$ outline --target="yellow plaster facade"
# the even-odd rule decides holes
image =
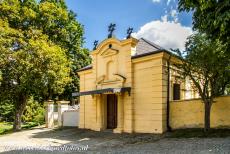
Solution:
[[[172,101],[170,105],[170,125],[173,129],[186,128],[203,128],[204,126],[204,105],[201,101],[200,99],[194,99],[190,100],[186,100]],[[230,96],[221,96],[223,97],[218,97],[213,104],[211,110],[211,117],[210,115],[211,121],[211,127],[214,128],[229,128],[230,126]]]
[[[173,100],[173,83],[178,83],[177,78],[176,71],[171,70],[170,77],[168,77],[168,62],[176,62],[178,59],[171,57],[167,51],[154,44],[143,39],[139,40],[132,38],[121,41],[115,38],[110,38],[105,40],[98,45],[97,49],[91,52],[92,60],[92,65],[78,71],[78,75],[80,76],[80,93],[83,93],[80,97],[80,120],[79,127],[99,131],[104,130],[109,128],[111,116],[110,114],[111,110],[116,113],[112,119],[115,120],[114,125],[113,132],[117,133],[126,132],[130,133],[134,132],[141,133],[164,133],[167,129],[167,111],[168,95],[170,100]],[[171,102],[170,105],[170,111],[169,115],[171,116],[170,123],[174,128],[180,128],[184,126],[190,126],[189,121],[198,110],[200,104],[194,106],[184,105],[184,102],[178,103]],[[198,96],[196,92],[191,90],[190,81],[181,82],[180,99],[197,98]],[[111,108],[107,106],[111,103],[108,99],[111,94],[116,95],[116,105]],[[107,89],[113,89],[113,92],[91,93],[93,92]],[[128,92],[121,92],[119,88],[129,87],[132,90]],[[200,113],[199,118],[192,122],[202,125],[201,120],[202,113]],[[194,112],[186,116],[184,112],[189,110],[190,107],[194,108]],[[181,110],[185,106],[186,110],[181,112]],[[170,84],[168,88],[168,79],[170,80]],[[167,93],[169,88],[170,90],[169,94]],[[229,121],[225,124],[229,125]],[[151,52],[144,52],[148,50]]]
[[[104,41],[98,46],[96,50],[91,53],[92,59],[92,68],[78,72],[80,79],[80,92],[109,88],[131,87],[131,91],[130,96],[127,92],[121,93],[117,93],[117,125],[113,132],[123,132],[160,133],[166,131],[166,113],[167,81],[167,73],[165,72],[166,58],[169,56],[163,51],[158,53],[136,58],[131,58],[133,50],[135,53],[135,48],[139,40],[132,38],[121,41],[114,38],[111,38]],[[80,112],[80,122],[79,127],[101,131],[107,128],[107,107],[106,109],[107,104],[106,100],[107,94],[99,94],[97,95],[88,95],[80,97],[80,103],[81,107]]]

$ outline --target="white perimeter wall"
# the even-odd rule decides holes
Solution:
[[[64,112],[63,113],[63,126],[69,126],[74,127],[79,126],[79,110],[69,110]]]

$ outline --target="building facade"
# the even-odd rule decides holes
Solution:
[[[83,68],[77,72],[80,77],[80,92],[73,95],[80,96],[80,120],[79,127],[99,131],[107,129],[113,129],[113,132],[119,133],[124,132],[133,133],[131,132],[146,133],[164,133],[167,129],[167,125],[169,122],[169,101],[187,98],[193,98],[198,97],[196,92],[192,91],[190,85],[191,85],[189,80],[182,83],[177,77],[176,72],[170,69],[170,63],[177,60],[171,53],[159,46],[143,38],[138,40],[133,38],[123,40],[119,40],[115,38],[109,38],[100,43],[95,50],[91,52],[92,60],[92,64]]]

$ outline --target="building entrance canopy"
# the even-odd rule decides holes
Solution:
[[[73,98],[74,97],[88,95],[102,94],[111,93],[121,93],[128,92],[130,96],[131,88],[132,87],[123,87],[121,88],[111,88],[101,89],[89,91],[80,92],[72,93]]]

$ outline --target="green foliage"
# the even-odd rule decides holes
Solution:
[[[183,70],[183,74],[189,76],[193,81],[193,82],[205,104],[205,130],[208,130],[210,126],[210,114],[211,106],[213,102],[213,98],[222,94],[229,92],[230,72],[230,56],[229,52],[230,48],[230,1],[228,0],[179,0],[179,4],[178,7],[180,11],[193,11],[193,28],[200,33],[204,33],[207,35],[197,34],[190,37],[186,45],[186,50],[185,57],[179,54],[184,61],[179,67]]]
[[[13,127],[12,128],[12,123],[6,122],[0,122],[0,135],[4,134],[8,132],[12,131]]]
[[[13,123],[11,122],[0,122],[0,135],[9,134],[7,133],[12,133],[13,131]],[[25,122],[27,123],[23,123],[22,128],[24,129],[28,129],[39,125],[39,123],[33,122]]]
[[[26,32],[14,29],[9,27],[7,23],[0,19],[0,25],[4,25],[0,29],[0,47],[1,51],[0,62],[0,68],[2,76],[1,85],[1,92],[10,97],[15,96],[19,93],[23,93],[24,95],[41,94],[47,94],[51,90],[56,93],[61,93],[65,84],[69,82],[69,71],[70,73],[69,65],[70,65],[66,57],[64,50],[50,41],[49,41],[47,36],[41,33],[41,31],[37,30],[26,31]]]
[[[15,126],[20,124],[20,118],[25,108],[27,100],[33,95],[35,99],[42,100],[51,98],[55,95],[61,95],[65,98],[69,98],[72,92],[78,89],[78,79],[75,73],[76,70],[86,65],[90,62],[88,49],[82,49],[83,37],[83,26],[76,20],[76,16],[73,12],[68,10],[65,4],[64,0],[43,0],[39,1],[35,0],[1,0],[0,3],[0,59],[0,102],[6,100],[14,104],[15,112]],[[21,129],[19,127],[14,129]]]
[[[0,102],[0,121],[13,121],[14,113],[14,105],[10,102],[7,100]]]
[[[61,96],[68,99],[72,92],[78,90],[78,78],[76,75],[76,70],[90,63],[89,53],[87,49],[82,49],[83,39],[83,27],[76,19],[76,14],[73,12],[68,10],[64,0],[43,0],[39,1],[33,0],[26,0],[22,1],[18,0],[2,0],[0,4],[0,18],[6,21],[8,21],[9,27],[14,28],[23,32],[24,32],[24,35],[34,30],[38,30],[49,38],[46,39],[57,45],[63,49],[64,49],[68,59],[68,61],[71,61],[71,69],[69,74],[72,79],[66,86],[64,95]]]
[[[186,51],[184,52],[177,50],[177,53],[181,60],[181,62],[174,65],[179,69],[178,73],[185,78],[185,77],[189,77],[192,81],[194,85],[200,96],[205,104],[205,130],[209,130],[210,126],[210,115],[211,107],[215,97],[225,94],[226,89],[230,84],[230,55],[225,54],[226,49],[226,45],[222,45],[219,40],[214,40],[216,41],[211,40],[204,34],[197,33],[189,37],[186,46]]]
[[[28,31],[24,31],[13,28],[10,27],[8,22],[0,19],[0,70],[1,74],[0,87],[0,91],[1,101],[7,100],[13,103],[16,110],[15,119],[20,123],[19,119],[22,114],[26,104],[28,98],[33,95],[42,96],[51,96],[56,93],[62,93],[66,84],[71,81],[69,77],[70,71],[70,63],[68,60],[64,49],[50,41],[47,35],[43,34],[41,30],[33,29],[29,29]]]
[[[219,39],[222,43],[223,44],[227,44],[227,48],[229,51],[230,47],[230,28],[229,30],[230,24],[230,1],[228,0],[179,0],[179,7],[178,7],[180,11],[192,11],[193,13],[193,26],[195,30],[198,30],[202,32],[207,34],[212,40]],[[229,53],[230,52],[226,50],[226,52],[228,52]]]
[[[44,122],[45,114],[45,110],[43,106],[44,105],[40,105],[42,104],[36,101],[35,101],[33,97],[31,97],[27,103],[27,105],[22,117],[23,122],[35,122],[39,124],[45,123]]]
[[[226,95],[230,95],[230,84],[228,85],[227,86],[225,92]]]
[[[192,79],[201,97],[206,97],[209,99],[212,97],[216,97],[224,94],[225,89],[230,83],[230,73],[229,69],[230,63],[230,56],[225,54],[226,45],[222,45],[219,41],[213,41],[208,38],[205,34],[201,34],[197,33],[189,37],[186,43],[186,51],[182,53],[181,51],[177,52],[180,57],[184,61],[176,66],[183,70],[180,74],[185,77],[188,76]]]

